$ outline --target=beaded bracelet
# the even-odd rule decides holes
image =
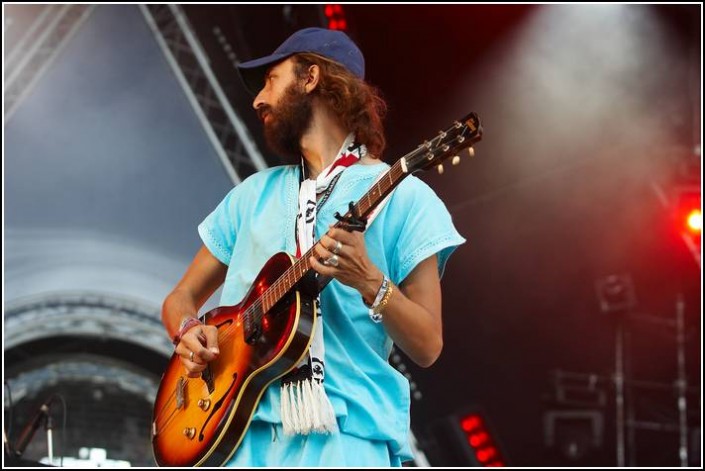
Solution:
[[[193,317],[190,317],[183,319],[180,325],[178,333],[173,337],[173,343],[176,347],[180,342],[182,337],[193,327],[197,325],[202,325],[202,322],[198,319]]]

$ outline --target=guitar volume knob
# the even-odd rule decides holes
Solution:
[[[198,402],[198,407],[202,409],[203,411],[207,411],[210,408],[211,402],[209,399],[199,399]]]
[[[185,436],[190,440],[194,438],[196,433],[196,429],[194,428],[188,427],[190,428],[185,428],[183,431],[184,436]]]

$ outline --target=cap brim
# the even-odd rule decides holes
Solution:
[[[286,54],[274,54],[260,58],[236,64],[237,69],[246,88],[252,95],[257,95],[264,85],[264,77],[268,69],[274,64],[283,60],[292,55],[292,53]]]

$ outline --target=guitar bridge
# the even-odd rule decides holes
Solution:
[[[175,394],[176,392],[176,409],[183,409],[185,402],[185,392],[186,382],[182,375],[177,382],[176,389]]]
[[[210,395],[213,393],[215,389],[213,372],[212,371],[210,365],[208,365],[205,370],[201,374],[201,378],[205,383],[208,389]]]

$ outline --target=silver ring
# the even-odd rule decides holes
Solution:
[[[336,244],[332,251],[333,253],[337,255],[340,251],[342,249],[343,245],[340,241],[336,241]]]
[[[192,363],[194,359],[194,351],[191,351],[190,354],[189,358]]]
[[[339,259],[337,255],[333,255],[325,261],[325,264],[330,266],[337,267],[339,264]]]

